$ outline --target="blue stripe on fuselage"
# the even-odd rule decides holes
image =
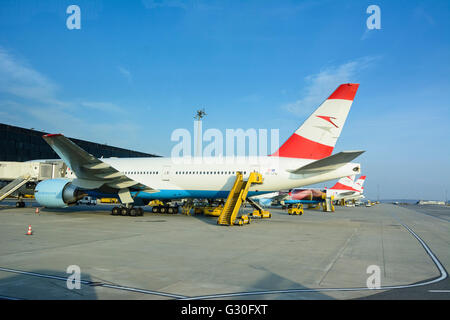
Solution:
[[[305,204],[315,204],[320,203],[325,201],[323,200],[284,200],[284,203],[287,204],[296,204],[300,203]]]
[[[131,191],[131,194],[133,198],[149,200],[160,200],[162,199],[167,200],[172,199],[195,198],[201,199],[210,198],[215,198],[224,199],[228,197],[229,191],[199,190],[161,190],[158,192],[152,193]],[[97,198],[102,198],[113,197],[118,198],[118,194],[106,194],[100,193],[96,191],[90,190],[86,190],[86,193],[90,196]],[[273,191],[249,191],[248,194],[249,197],[262,194],[275,192]]]

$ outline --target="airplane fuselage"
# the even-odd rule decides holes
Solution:
[[[210,198],[226,198],[235,181],[237,171],[242,172],[245,180],[251,172],[258,172],[262,174],[263,183],[251,185],[249,196],[268,193],[291,188],[313,184],[346,176],[350,174],[357,174],[360,170],[360,165],[356,163],[348,163],[338,169],[311,174],[295,174],[285,171],[289,169],[298,168],[314,161],[307,159],[275,157],[247,157],[245,158],[225,158],[221,161],[216,158],[203,158],[202,160],[194,158],[188,160],[181,158],[106,158],[101,160],[110,165],[131,179],[156,190],[156,192],[139,192],[139,197],[151,199]]]

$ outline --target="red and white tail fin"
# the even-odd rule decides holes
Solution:
[[[364,188],[363,187],[364,181],[365,183],[366,176],[362,176],[355,182],[354,186],[354,190],[355,189],[362,193]]]
[[[313,159],[318,160],[330,156],[340,135],[359,85],[350,83],[340,85],[313,113],[291,136],[272,156],[295,158]]]
[[[355,179],[355,175],[350,176],[344,177],[343,177],[332,187],[329,189],[338,190],[352,190],[355,182],[354,179]]]

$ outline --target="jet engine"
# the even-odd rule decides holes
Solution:
[[[87,194],[72,184],[71,180],[62,178],[60,179],[52,179],[44,180],[37,184],[35,191],[35,198],[42,206],[50,208],[62,208],[76,203],[81,198]]]

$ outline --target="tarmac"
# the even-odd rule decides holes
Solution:
[[[269,209],[272,213],[272,219],[252,219],[251,224],[243,226],[218,226],[215,217],[155,214],[147,206],[143,217],[110,216],[112,205],[80,206],[54,210],[41,208],[39,215],[35,213],[36,203],[28,202],[26,208],[14,208],[14,202],[1,202],[0,211],[0,298],[9,299],[226,299],[450,299],[450,281],[446,271],[450,269],[450,207],[380,204],[369,207],[337,207],[335,212],[308,210],[301,216],[291,216],[281,209]],[[67,280],[73,273],[67,273],[68,267],[76,265],[81,271],[81,289],[68,289]],[[368,279],[373,274],[367,268],[380,270],[380,288],[367,288]],[[30,224],[34,235],[25,235]]]

